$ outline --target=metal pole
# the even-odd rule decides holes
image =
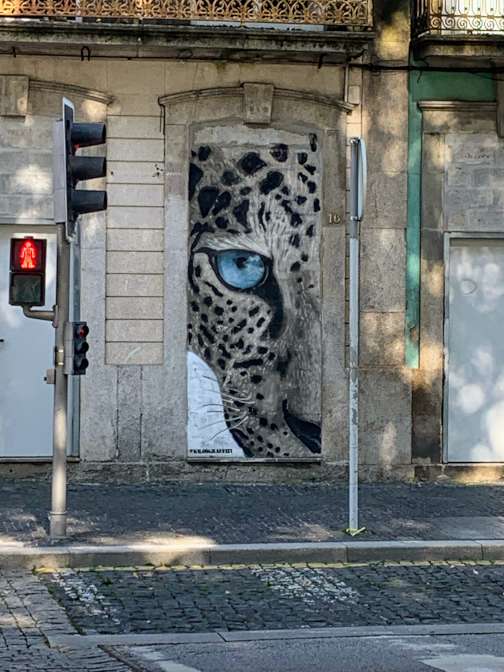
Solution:
[[[52,488],[52,503],[50,515],[50,536],[53,541],[66,537],[66,524],[67,520],[66,501],[67,477],[66,473],[67,459],[67,400],[68,392],[67,387],[68,379],[64,372],[64,342],[65,324],[68,320],[69,310],[69,290],[70,260],[69,245],[66,239],[64,224],[57,224],[57,289],[55,327],[55,377],[53,431],[53,465]]]
[[[350,209],[349,246],[350,259],[349,278],[349,411],[349,524],[347,532],[352,535],[357,534],[359,530],[358,475],[359,455],[359,354],[359,302],[360,244],[359,235],[360,231],[359,204],[359,142],[358,138],[351,138],[351,189],[350,193],[351,201]]]
[[[350,330],[349,375],[349,533],[358,530],[358,471],[359,457],[358,453],[359,439],[358,435],[359,415],[359,372],[358,368],[359,348],[359,321],[358,317],[359,305],[358,289],[359,275],[359,241],[358,234],[350,232]],[[353,222],[353,228],[357,231],[359,222]]]

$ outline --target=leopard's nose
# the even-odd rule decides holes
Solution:
[[[282,407],[285,420],[289,428],[298,439],[313,453],[320,454],[321,452],[321,429],[319,425],[300,418],[289,411],[287,400],[283,400]]]

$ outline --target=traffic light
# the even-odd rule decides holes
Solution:
[[[54,140],[55,150],[54,176],[55,194],[55,223],[65,222],[67,237],[71,238],[75,232],[76,222],[79,215],[102,211],[107,208],[107,192],[102,190],[86,190],[76,189],[77,183],[106,176],[106,157],[77,156],[76,153],[82,148],[97,146],[106,143],[106,126],[102,123],[75,123],[74,118],[74,105],[69,101],[63,98],[63,120],[56,123]]]
[[[45,302],[46,239],[36,239],[32,237],[11,239],[10,250],[10,271],[9,294],[9,304],[15,306],[43,306]]]
[[[86,355],[89,349],[89,345],[86,339],[89,333],[89,328],[86,322],[69,322],[66,324],[65,345],[65,373],[68,375],[85,375],[89,364]]]

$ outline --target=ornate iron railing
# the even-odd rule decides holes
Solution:
[[[444,35],[453,34],[488,35],[504,32],[504,0],[415,0],[415,7],[413,19],[413,25],[414,33],[418,36],[422,34],[431,33]]]
[[[80,17],[148,20],[203,21],[248,23],[311,24],[363,29],[372,28],[372,0],[0,0],[0,16],[23,17]]]

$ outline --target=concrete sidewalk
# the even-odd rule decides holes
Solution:
[[[47,516],[50,506],[50,483],[46,481],[0,481],[0,547],[4,565],[40,566],[52,559],[50,564],[79,566],[91,562],[133,564],[141,562],[232,562],[333,561],[453,559],[492,560],[504,558],[504,487],[497,485],[464,486],[429,484],[396,484],[362,485],[361,490],[361,523],[367,531],[355,540],[343,533],[347,523],[347,491],[344,484],[289,485],[158,484],[114,485],[70,484],[68,501],[68,538],[63,546],[48,549]]]

